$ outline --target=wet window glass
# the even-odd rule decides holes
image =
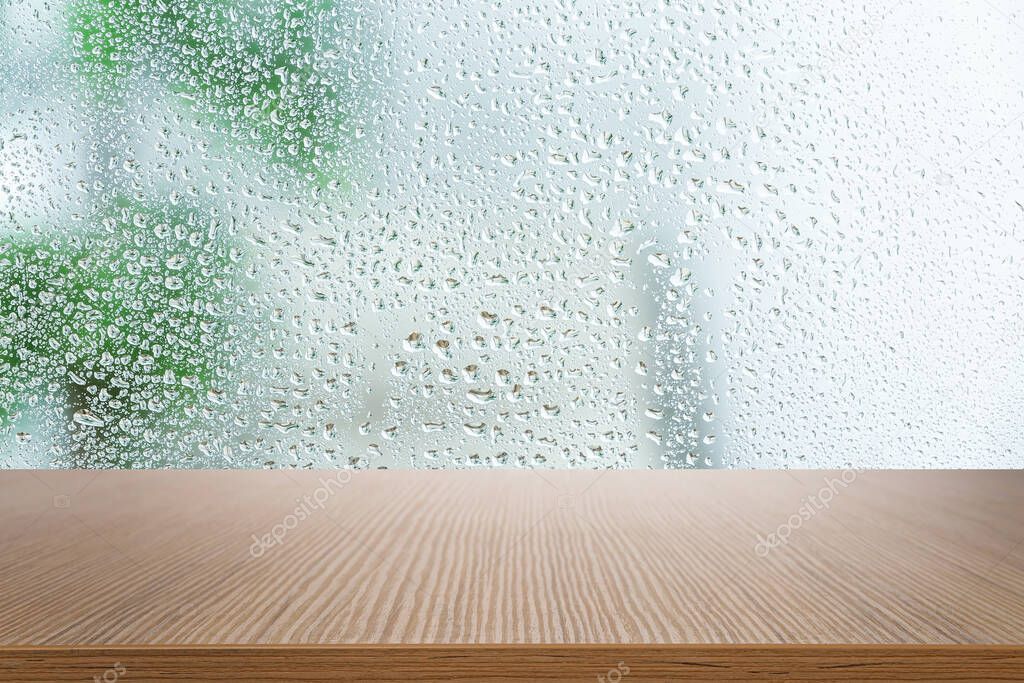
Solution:
[[[0,431],[0,465],[7,467],[1013,467],[1022,464],[1024,284],[1024,13],[1014,2],[632,2],[627,0],[460,3],[243,0],[31,0],[0,5]]]

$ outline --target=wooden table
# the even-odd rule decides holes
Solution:
[[[0,472],[0,680],[38,681],[289,680],[593,680],[631,683],[658,680],[1024,680],[1024,472],[411,471],[59,472]]]

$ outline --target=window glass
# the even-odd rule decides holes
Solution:
[[[1024,449],[1024,189],[1024,11],[1014,2],[633,2],[628,0],[452,3],[321,0],[30,0],[0,5],[0,453],[5,467],[1019,467]]]

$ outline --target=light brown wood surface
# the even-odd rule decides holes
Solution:
[[[0,472],[0,679],[61,680],[70,671],[103,676],[102,659],[135,657],[132,680],[161,680],[205,660],[257,679],[279,661],[295,680],[314,680],[315,666],[328,666],[322,680],[386,680],[473,679],[471,662],[508,669],[498,676],[543,679],[545,669],[591,680],[625,662],[632,680],[770,675],[769,659],[783,677],[827,680],[802,658],[839,678],[884,680],[894,671],[932,671],[920,681],[958,673],[942,663],[958,661],[997,680],[1024,680],[1024,472],[850,472],[841,486],[839,472],[311,472]],[[758,540],[787,524],[792,530],[784,544],[758,553]],[[280,542],[252,554],[253,541],[278,526]],[[418,669],[417,678],[394,672],[403,665]],[[255,669],[231,668],[231,654]],[[826,488],[833,490],[827,509],[819,504]],[[289,660],[286,652],[318,645]]]

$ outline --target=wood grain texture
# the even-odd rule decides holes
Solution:
[[[68,648],[7,650],[0,659],[0,681],[88,680],[121,669],[124,683],[179,680],[226,681],[522,681],[526,682],[599,681],[629,683],[652,681],[947,681],[1020,681],[1024,665],[1024,648],[1005,646],[909,646],[659,645],[637,646],[591,645],[485,645],[357,646],[271,646]],[[621,679],[609,673],[619,670]]]
[[[1020,665],[1024,631],[1024,472],[857,472],[792,472],[135,472],[20,472],[0,472],[0,677],[28,679],[40,661],[70,666],[134,647],[136,681],[197,661],[232,662],[227,646],[266,646],[234,655],[264,665],[284,656],[295,673],[303,662],[371,668],[375,654],[382,679],[399,664],[450,663],[454,681],[464,663],[505,667],[509,661],[562,662],[566,678],[630,658],[631,680],[642,680],[643,669],[691,657],[725,657],[729,662],[701,667],[718,681],[773,658],[792,677],[815,680],[813,666],[834,666],[833,676],[883,674],[962,660],[974,675],[1024,676]],[[789,528],[785,542],[766,551],[757,541]],[[276,532],[280,540],[254,552],[254,539]],[[314,645],[325,647],[289,657],[281,653]],[[75,675],[104,673],[80,666]],[[199,653],[167,646],[207,647]],[[523,677],[544,679],[532,668]]]

